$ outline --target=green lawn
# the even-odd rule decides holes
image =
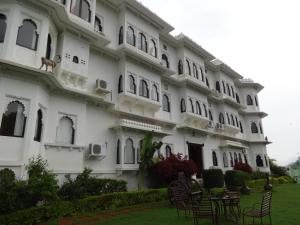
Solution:
[[[157,203],[144,205],[140,205],[128,208],[115,210],[104,211],[96,213],[83,215],[77,217],[65,218],[58,223],[56,222],[48,223],[48,225],[60,224],[61,225],[129,225],[185,225],[187,224],[192,225],[193,221],[192,217],[185,218],[183,213],[180,217],[177,216],[176,209],[171,207],[167,202]],[[272,206],[272,219],[273,225],[300,225],[300,185],[294,184],[287,184],[285,185],[281,185],[276,187],[273,193]],[[260,202],[262,193],[257,192],[247,196],[242,196],[241,201],[242,208],[248,206],[252,206],[253,203]],[[218,223],[222,225],[232,224],[232,223],[222,220]],[[201,221],[201,225],[207,225],[212,223],[207,220]],[[251,223],[251,220],[247,219],[247,224]],[[265,224],[268,224],[268,220],[265,220]]]

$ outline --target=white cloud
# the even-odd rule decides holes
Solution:
[[[184,33],[197,42],[203,47],[219,58],[245,77],[249,77],[263,84],[265,88],[259,96],[262,109],[271,115],[263,120],[265,133],[274,144],[268,146],[270,156],[277,159],[279,163],[284,164],[295,159],[300,151],[298,144],[300,124],[300,116],[298,116],[300,109],[300,76],[297,65],[300,58],[300,34],[299,27],[300,15],[299,11],[300,2],[296,0],[288,0],[284,1],[278,0],[193,0],[142,0],[142,3],[175,27],[173,34]]]

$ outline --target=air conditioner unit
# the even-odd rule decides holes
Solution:
[[[102,157],[102,158],[106,157],[106,145],[96,144],[89,144],[89,157],[93,156],[96,157]]]
[[[96,82],[96,87],[97,89],[101,89],[106,90],[107,88],[107,82],[104,80],[97,79]]]

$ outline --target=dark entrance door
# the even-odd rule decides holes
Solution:
[[[198,170],[197,177],[198,178],[202,177],[203,167],[203,144],[200,144],[188,143],[188,146],[189,158],[194,161],[197,166]]]

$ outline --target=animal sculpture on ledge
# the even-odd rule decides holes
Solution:
[[[48,66],[52,67],[51,68],[51,70],[52,74],[55,67],[56,67],[57,63],[59,63],[61,58],[59,57],[61,56],[55,56],[55,59],[51,60],[46,58],[47,57],[41,57],[41,62],[42,64],[40,68],[38,69],[42,69],[44,66],[44,65],[46,66],[46,70],[44,71],[48,71]]]

